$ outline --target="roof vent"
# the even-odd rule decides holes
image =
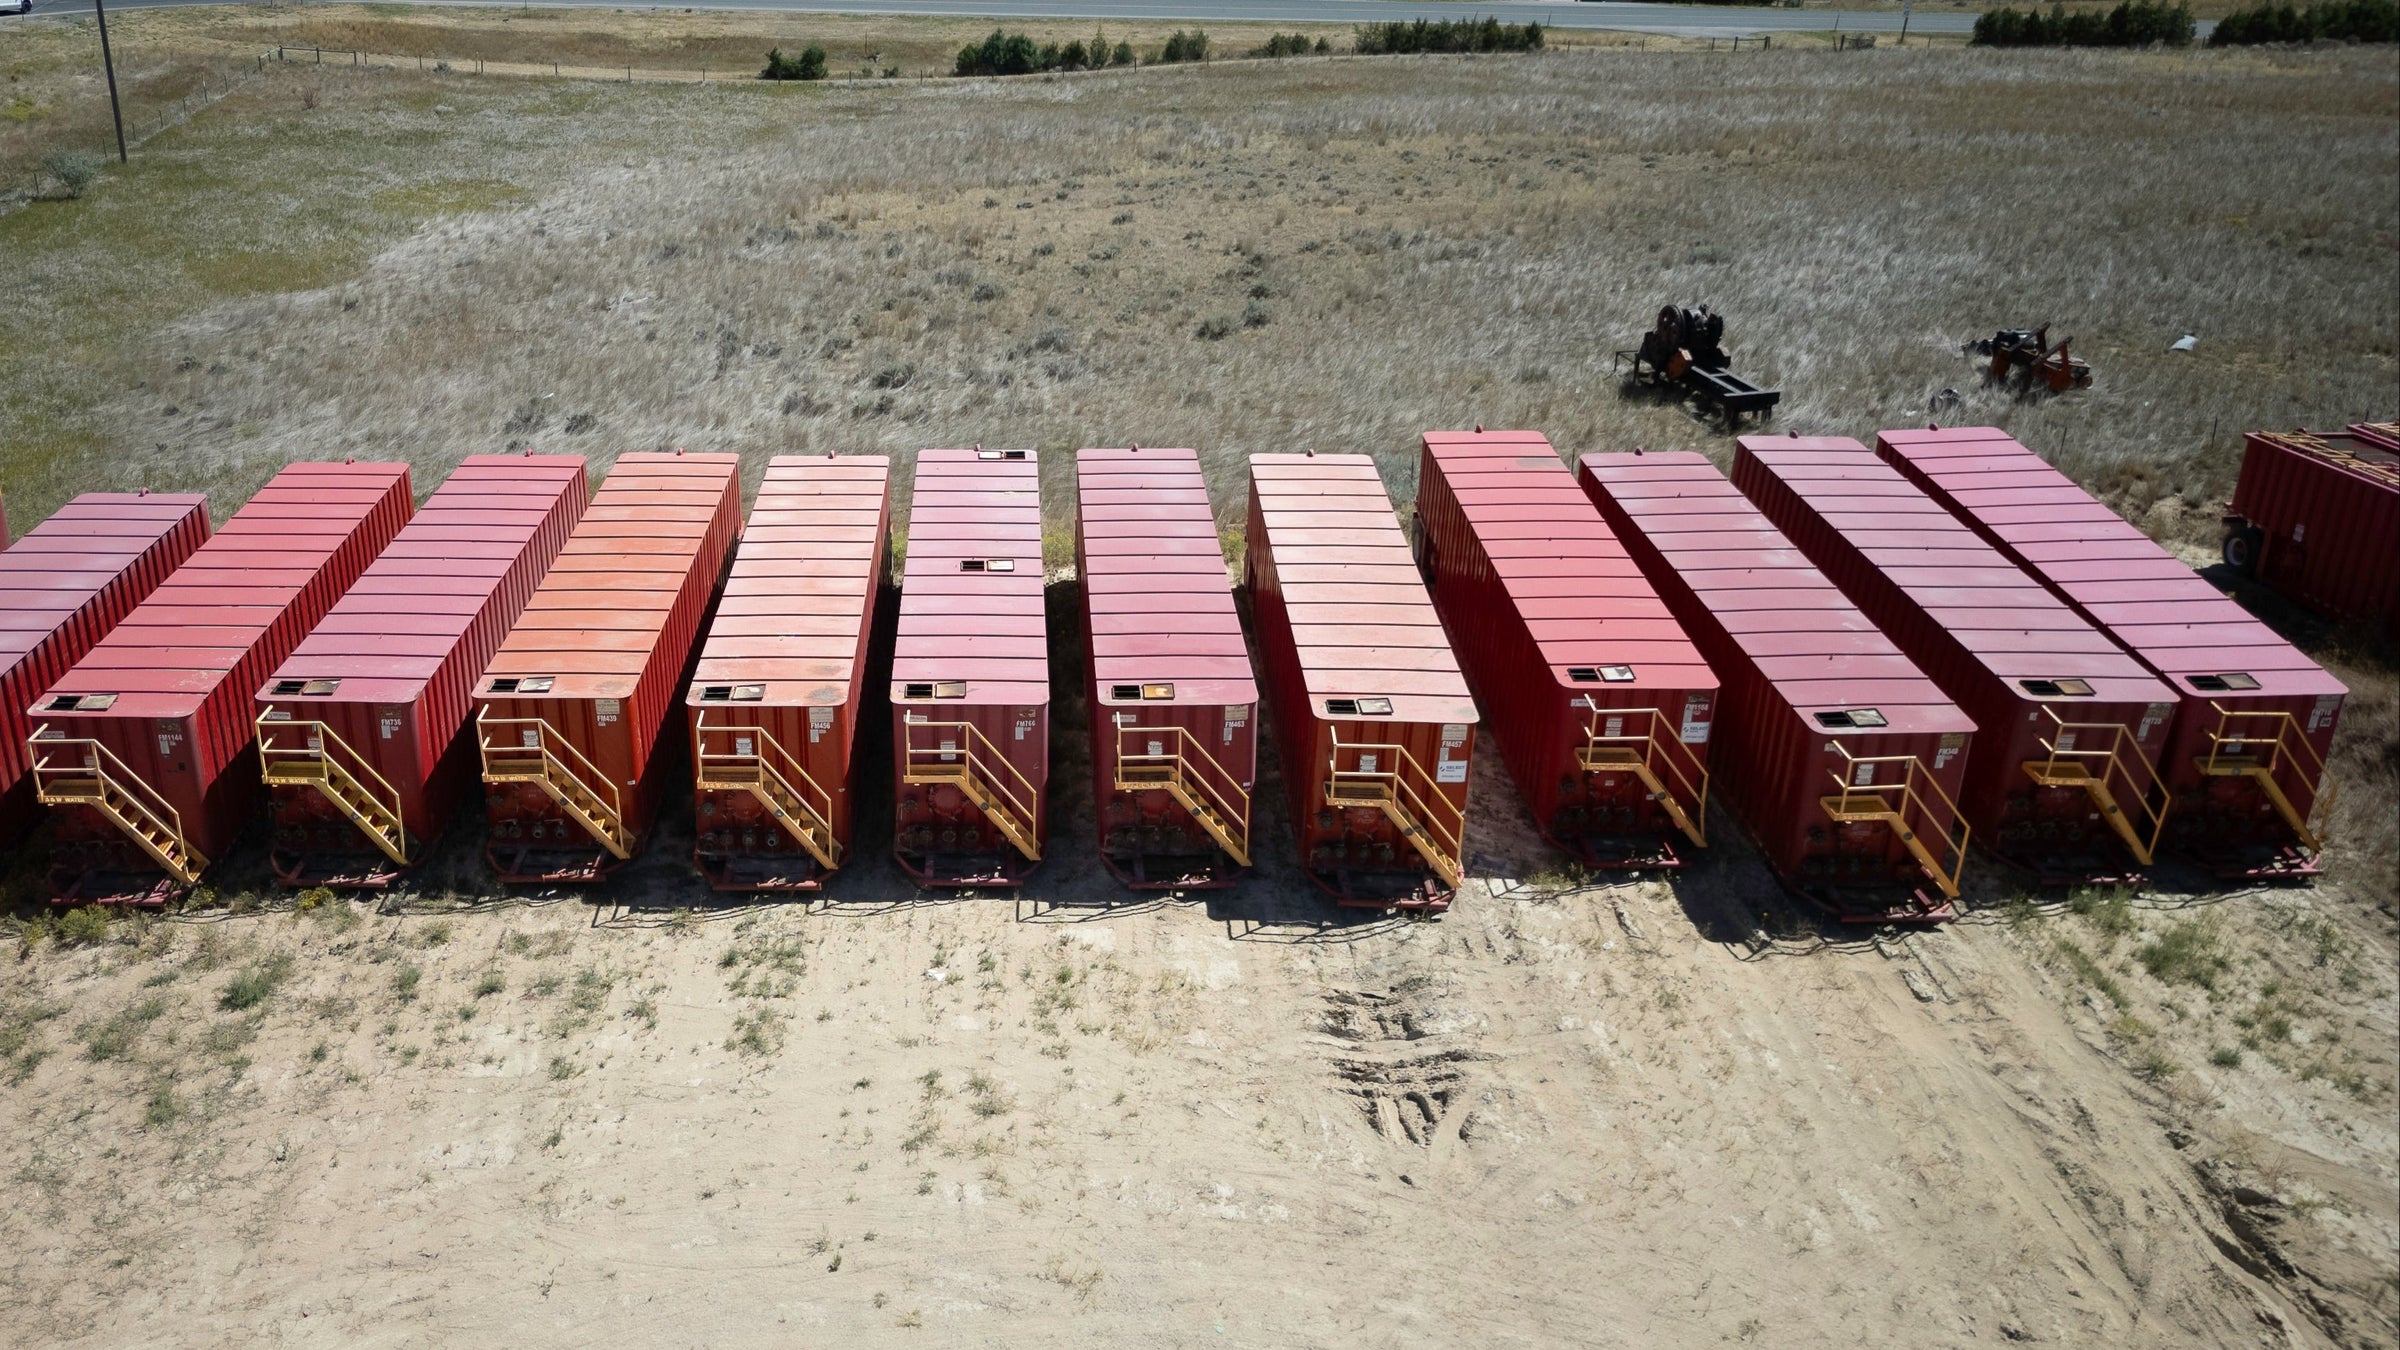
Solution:
[[[1015,568],[1015,559],[1001,558],[997,559],[962,559],[959,564],[961,572],[980,573],[985,572],[1002,573],[1013,572]]]
[[[2212,675],[2198,675],[2186,677],[2194,689],[2206,692],[2244,691],[2258,690],[2262,685],[2255,677],[2245,673],[2225,673]]]
[[[705,702],[743,701],[754,702],[763,700],[766,685],[760,684],[745,685],[707,685],[702,687],[701,699]]]
[[[907,699],[963,699],[967,693],[967,682],[963,681],[906,682],[903,687],[903,697]]]
[[[1636,677],[1634,668],[1629,665],[1605,665],[1597,668],[1600,680],[1605,683],[1632,682]]]
[[[1572,667],[1567,670],[1570,681],[1580,683],[1592,683],[1601,681],[1596,667]]]
[[[2094,688],[2088,681],[2077,679],[2062,679],[2052,680],[2024,679],[2018,681],[2022,689],[2029,694],[2039,697],[2088,697],[2094,694]]]
[[[1813,715],[1822,727],[1833,729],[1885,727],[1888,723],[1886,717],[1876,709],[1850,709],[1838,711],[1819,712]]]
[[[102,711],[111,707],[118,696],[114,694],[88,694],[84,695],[61,695],[52,699],[46,711]]]
[[[506,694],[534,694],[550,692],[554,686],[554,677],[502,677],[493,679],[488,692],[495,695]]]
[[[277,697],[294,696],[300,693],[307,682],[302,680],[286,679],[275,681],[269,695]]]
[[[994,461],[1021,461],[1027,458],[1028,452],[1024,450],[988,450],[977,445],[975,452],[978,459]]]
[[[1170,683],[1146,683],[1142,684],[1116,684],[1111,686],[1110,699],[1120,701],[1154,701],[1173,700],[1175,687]]]
[[[1351,699],[1327,699],[1325,705],[1328,716],[1390,716],[1393,712],[1392,700],[1387,697],[1359,697]]]

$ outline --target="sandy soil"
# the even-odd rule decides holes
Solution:
[[[2080,922],[2023,908],[1913,937],[1817,936],[1736,838],[1690,875],[1609,887],[1561,884],[1501,787],[1478,800],[1476,882],[1440,922],[1333,921],[1279,856],[1235,896],[1128,905],[1077,849],[1022,899],[911,897],[887,863],[866,862],[813,908],[667,910],[655,897],[689,895],[670,839],[603,897],[443,906],[422,898],[122,925],[100,946],[28,948],[4,975],[15,1080],[0,1101],[14,1201],[0,1218],[0,1320],[18,1344],[1040,1344],[1941,1345],[2010,1342],[2129,1346],[2390,1344],[2393,1169],[2388,1067],[2356,1096],[2267,1068],[2142,1082],[2105,1004],[2045,954]],[[2331,921],[2347,962],[2364,921],[2322,890],[2260,904],[2225,905],[2251,966],[2310,961],[2292,912]],[[2360,989],[2342,1014],[2379,1053],[2393,1041],[2389,929],[2355,957]],[[262,972],[273,991],[245,1010],[227,992]],[[2126,974],[2149,1016],[2176,992]],[[2176,922],[2163,895],[2135,910],[2143,926]]]

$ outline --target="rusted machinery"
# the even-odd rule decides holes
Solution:
[[[2070,338],[2061,338],[2053,347],[2048,340],[2049,325],[2032,330],[1999,330],[1992,339],[1969,343],[1969,353],[1987,358],[1986,383],[2011,385],[2021,397],[2041,390],[2057,393],[2090,388],[2093,377],[2088,363],[2069,354]]]
[[[1725,320],[1705,305],[1688,307],[1671,305],[1661,308],[1654,329],[1644,335],[1639,351],[1619,351],[1617,357],[1620,368],[1630,361],[1632,383],[1681,389],[1703,407],[1721,411],[1730,430],[1745,412],[1770,417],[1782,391],[1760,387],[1729,371],[1730,360],[1722,345]]]

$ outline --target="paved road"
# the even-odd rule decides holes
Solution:
[[[1396,20],[1494,17],[1509,23],[1537,20],[1548,26],[1706,37],[1801,31],[1898,33],[1903,19],[1898,12],[1539,0],[1060,0],[691,0],[665,9],[746,10],[804,13],[992,18],[1050,18],[1105,21],[1324,23],[1345,25]],[[1944,12],[1915,15],[1908,24],[1911,33],[1963,34],[1972,30],[1973,14]],[[106,0],[112,10],[231,3],[238,0]],[[91,0],[36,0],[35,14],[89,13]],[[545,8],[626,8],[609,0],[531,0]],[[518,0],[417,0],[426,3],[519,7]]]

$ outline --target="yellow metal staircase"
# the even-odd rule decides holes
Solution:
[[[1238,867],[1249,867],[1249,796],[1186,729],[1179,727],[1119,726],[1117,732],[1115,786],[1120,792],[1163,788],[1199,824]]]
[[[2337,792],[2324,763],[2293,714],[2280,711],[2233,711],[2211,702],[2220,719],[2216,728],[2209,733],[2210,752],[2198,761],[2203,775],[2249,777],[2291,830],[2302,847],[2314,853],[2323,849],[2325,830]]]
[[[109,749],[96,740],[54,736],[45,725],[37,727],[27,742],[38,801],[49,806],[80,805],[95,810],[135,842],[179,885],[191,885],[206,870],[210,861],[191,844],[182,827],[179,813],[156,791],[140,781]]]
[[[1463,808],[1453,805],[1420,763],[1397,743],[1343,743],[1336,734],[1326,789],[1326,804],[1339,808],[1367,808],[1381,811],[1442,881],[1454,889],[1463,883]]]
[[[2035,783],[2046,788],[2081,788],[2140,865],[2152,865],[2168,807],[2168,798],[2153,766],[2142,754],[2138,743],[2124,725],[2112,723],[2065,723],[2054,710],[2043,709],[2054,723],[2053,733],[2041,743],[2049,753],[2044,759],[2024,761],[2022,768]]]
[[[911,712],[904,720],[905,760],[904,783],[914,785],[945,784],[957,788],[1028,861],[1040,861],[1039,795],[1022,773],[971,722],[924,720]]]
[[[1828,771],[1841,792],[1819,798],[1822,810],[1838,824],[1882,822],[1890,828],[1948,899],[1956,899],[1971,828],[1960,818],[1955,804],[1916,756],[1855,757],[1837,742],[1834,747],[1847,761],[1848,772]],[[1899,765],[1896,782],[1876,783],[1882,765]]]
[[[621,794],[616,786],[544,718],[493,718],[487,706],[477,716],[478,739],[482,758],[482,778],[487,784],[528,783],[536,784],[615,858],[630,859],[635,841],[625,822]]]
[[[705,710],[695,726],[696,787],[703,791],[738,791],[750,794],[829,872],[840,866],[844,847],[835,837],[831,820],[832,798],[775,738],[758,726],[710,725]]]
[[[294,720],[270,710],[262,713],[256,723],[264,780],[267,784],[313,788],[338,808],[393,862],[404,867],[412,862],[399,792],[371,765],[322,721]]]
[[[1656,708],[1600,708],[1588,697],[1583,702],[1591,714],[1585,744],[1578,752],[1578,762],[1585,773],[1630,772],[1636,776],[1677,827],[1697,846],[1706,847],[1705,824],[1707,772],[1696,753],[1675,734],[1675,726]],[[1670,787],[1666,776],[1672,776],[1676,787]]]

